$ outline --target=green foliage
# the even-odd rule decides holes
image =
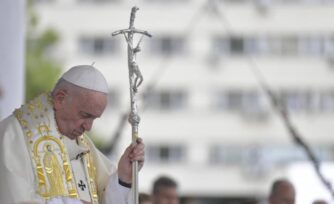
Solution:
[[[32,10],[32,6],[33,5],[29,4],[28,9],[29,19],[27,31],[26,44],[26,102],[37,96],[43,92],[50,91],[56,82],[61,72],[60,65],[52,58],[50,53],[55,46],[59,39],[58,34],[52,29],[47,29],[41,32],[37,32],[38,18]]]

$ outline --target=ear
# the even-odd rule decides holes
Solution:
[[[63,89],[58,90],[56,93],[55,93],[53,98],[54,108],[56,110],[62,109],[63,105],[65,101],[65,99],[67,95],[67,91]]]

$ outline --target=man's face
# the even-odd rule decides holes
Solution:
[[[160,187],[158,193],[154,195],[153,194],[153,198],[154,204],[178,204],[179,202],[178,196],[177,189],[173,187]]]
[[[79,136],[83,134],[85,131],[89,131],[92,127],[94,120],[102,115],[107,103],[107,96],[103,93],[86,90],[79,93],[72,94],[70,95],[59,90],[54,98],[54,103],[55,115],[59,131],[64,135],[70,138],[70,139],[74,139]]]

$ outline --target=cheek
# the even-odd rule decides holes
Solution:
[[[72,112],[71,108],[67,107],[64,107],[61,111],[62,115],[61,113],[63,119],[67,121],[71,121],[69,120],[73,119],[74,115],[73,110]]]
[[[68,126],[72,127],[70,128],[75,128],[80,127],[80,125],[84,122],[77,116],[78,115],[72,112],[67,112],[65,116],[64,115],[65,119],[65,120]]]
[[[80,119],[74,118],[73,117],[70,121],[71,126],[73,126],[75,128],[80,128],[82,125],[84,121]]]

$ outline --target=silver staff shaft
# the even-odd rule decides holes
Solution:
[[[138,136],[138,127],[140,120],[137,109],[136,99],[136,95],[139,87],[143,81],[143,78],[141,73],[139,67],[136,62],[136,55],[140,50],[140,45],[142,38],[139,41],[135,47],[133,43],[133,36],[137,33],[142,34],[142,37],[145,35],[151,38],[151,35],[146,31],[135,29],[134,25],[135,15],[138,8],[134,6],[131,11],[130,22],[129,28],[113,32],[111,36],[115,36],[119,34],[123,34],[127,42],[128,52],[128,66],[129,72],[130,94],[130,104],[131,108],[128,120],[131,125],[132,129],[132,144],[136,143]],[[132,163],[132,185],[133,191],[134,204],[139,204],[138,179],[138,173],[139,167],[137,161]]]

